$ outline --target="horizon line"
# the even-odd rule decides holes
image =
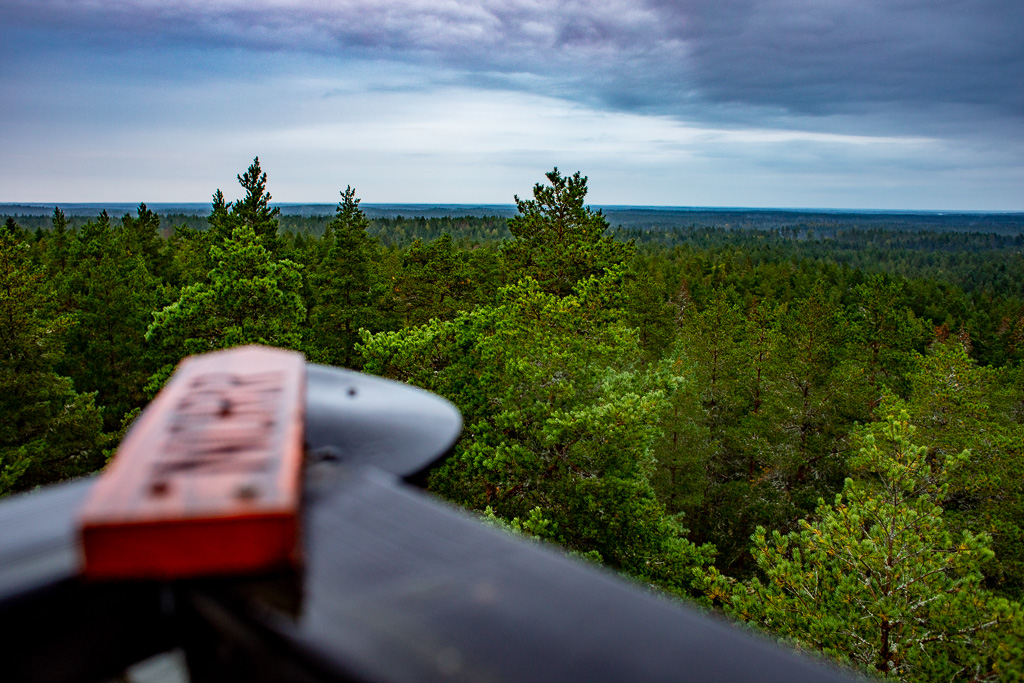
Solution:
[[[740,206],[724,206],[601,204],[587,204],[590,209],[615,211],[634,210],[688,212],[757,212],[897,214],[966,215],[1024,215],[1024,209],[1015,210],[995,209],[898,209],[835,207]],[[40,209],[66,208],[70,210],[133,209],[144,203],[148,208],[164,210],[179,208],[197,211],[209,207],[210,202],[0,202],[0,212],[17,208]],[[360,202],[361,208],[388,209],[407,208],[444,210],[457,209],[495,209],[516,211],[515,203],[409,202]],[[334,209],[339,203],[315,202],[271,202],[271,206],[283,209],[301,207]]]

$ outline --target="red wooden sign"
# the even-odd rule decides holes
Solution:
[[[192,357],[182,362],[172,379],[139,417],[80,510],[85,576],[92,578],[176,578],[260,571],[295,565],[299,562],[299,512],[304,419],[305,363],[300,353],[263,347],[249,346]]]

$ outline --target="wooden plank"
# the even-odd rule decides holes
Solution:
[[[85,575],[90,578],[176,578],[256,572],[299,564],[299,515],[305,392],[305,362],[300,353],[250,345],[185,359],[173,377],[137,420],[79,512]]]

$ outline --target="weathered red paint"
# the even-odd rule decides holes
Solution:
[[[304,420],[305,362],[299,353],[264,347],[249,346],[192,357],[183,361],[169,383],[139,417],[80,511],[85,576],[92,578],[174,578],[255,572],[299,564],[299,513]]]

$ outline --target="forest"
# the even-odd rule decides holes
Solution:
[[[232,203],[217,189],[207,217],[160,216],[141,203],[134,213],[72,221],[58,208],[44,221],[9,215],[0,231],[0,496],[97,471],[108,461],[127,427],[185,356],[252,342],[295,349],[314,362],[343,366],[419,386],[450,399],[463,413],[465,429],[453,455],[430,475],[429,490],[507,529],[558,545],[582,561],[597,562],[652,589],[724,614],[802,650],[870,675],[906,681],[1020,680],[1024,666],[1024,234],[975,225],[953,232],[866,223],[861,229],[774,224],[767,228],[617,224],[586,205],[587,177],[552,171],[517,203],[515,217],[367,217],[353,188],[345,188],[332,217],[284,217],[273,203],[258,159],[238,179],[245,197]]]

